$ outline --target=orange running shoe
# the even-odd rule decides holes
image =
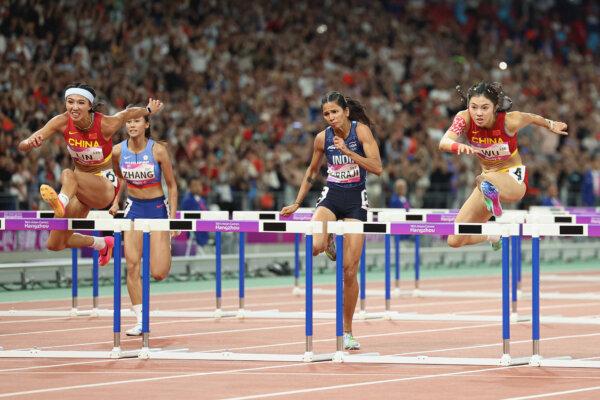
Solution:
[[[105,248],[99,251],[99,264],[100,266],[104,266],[108,264],[112,257],[113,250],[114,246],[114,237],[110,236],[105,236],[103,238],[106,244]]]
[[[52,208],[54,212],[54,216],[57,218],[63,218],[65,214],[65,208],[61,201],[59,200],[58,195],[54,189],[48,185],[44,184],[40,186],[40,194],[43,200],[49,204]]]

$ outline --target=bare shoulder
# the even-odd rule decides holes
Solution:
[[[120,156],[122,151],[122,145],[123,144],[119,143],[115,145],[114,144],[112,151],[113,156]]]
[[[456,115],[457,117],[461,117],[462,118],[468,123],[470,122],[470,115],[468,111],[469,110],[460,110]]]
[[[315,147],[321,147],[324,145],[325,141],[325,129],[317,134],[314,140],[314,143]]]
[[[155,157],[156,158],[164,159],[165,160],[169,158],[169,153],[167,147],[162,143],[154,140],[154,144],[152,150]]]
[[[506,112],[505,121],[505,126],[508,133],[512,133],[516,132],[523,123],[524,112],[517,111]]]
[[[50,119],[49,123],[48,121],[48,126],[56,130],[62,131],[62,130],[66,129],[68,122],[68,118],[67,111],[63,113],[59,114]]]

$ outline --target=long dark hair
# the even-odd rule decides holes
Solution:
[[[63,99],[65,94],[68,89],[73,88],[80,88],[89,91],[94,97],[94,102],[90,102],[91,107],[89,111],[91,113],[98,112],[100,108],[104,105],[102,102],[98,101],[95,89],[91,86],[87,84],[78,82],[74,82],[66,86],[63,95]]]
[[[497,112],[504,112],[509,111],[512,107],[512,99],[504,93],[502,86],[499,82],[488,82],[482,81],[471,86],[468,90],[466,96],[460,85],[455,87],[464,104],[468,107],[471,98],[477,96],[483,96],[490,100],[496,107],[498,105]]]
[[[149,114],[143,117],[146,123],[148,123],[148,127],[145,130],[145,137],[148,139],[153,139],[151,135],[151,126],[149,116]],[[139,107],[144,108],[144,106],[143,105],[135,104],[130,104],[125,108],[127,109],[135,107]]]
[[[349,97],[345,97],[339,92],[335,91],[331,91],[326,94],[321,100],[321,107],[322,109],[324,104],[330,102],[334,102],[339,105],[342,109],[349,108],[349,119],[361,122],[370,128],[372,128],[373,123],[366,113],[364,106],[356,100]]]

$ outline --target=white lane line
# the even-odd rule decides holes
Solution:
[[[13,397],[26,395],[46,393],[71,390],[102,387],[126,384],[147,382],[168,380],[184,378],[230,374],[251,371],[265,370],[290,367],[293,366],[306,365],[306,363],[295,363],[291,364],[288,364],[239,369],[220,371],[203,372],[184,374],[157,377],[130,379],[92,384],[88,384],[58,387],[34,390],[15,392],[1,393],[0,398]]]
[[[527,396],[517,397],[506,398],[505,400],[522,400],[542,398],[549,397],[563,396],[563,395],[579,393],[592,391],[596,391],[600,390],[600,386],[594,386],[596,387],[591,387],[562,391],[545,393]]]
[[[312,393],[317,392],[360,387],[385,384],[390,383],[431,379],[465,375],[489,371],[497,371],[508,368],[518,368],[516,367],[496,367],[492,368],[482,368],[470,371],[464,371],[448,373],[433,374],[418,376],[365,382],[329,386],[325,386],[314,388],[278,392],[264,393],[256,395],[226,398],[222,400],[246,400],[262,398],[286,396],[298,394]]]

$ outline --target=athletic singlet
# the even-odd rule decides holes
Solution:
[[[492,128],[488,129],[477,126],[472,118],[466,136],[469,143],[476,151],[476,155],[480,160],[489,162],[498,161],[503,161],[509,159],[517,150],[517,134],[510,136],[506,133],[505,126],[505,112],[498,112],[496,120]]]
[[[128,140],[121,141],[121,154],[119,162],[120,167],[123,177],[129,186],[140,189],[158,185],[161,183],[161,171],[160,164],[155,160],[152,149],[155,143],[153,139],[148,139],[146,147],[139,153],[135,153],[128,149]]]
[[[63,131],[63,136],[67,145],[67,149],[75,163],[85,167],[91,167],[102,166],[109,163],[112,153],[112,139],[106,140],[103,136],[101,130],[101,122],[104,115],[95,111],[93,115],[94,120],[93,125],[89,130],[85,131],[81,130],[75,126],[70,116],[68,116],[67,128]]]
[[[333,140],[335,135],[332,127],[328,127],[325,131],[325,142],[324,146],[328,165],[327,174],[328,172],[327,182],[327,186],[335,188],[356,189],[362,189],[365,187],[366,175],[366,170],[357,164],[348,156],[343,154],[334,144]],[[365,153],[362,144],[358,138],[356,131],[357,121],[351,121],[351,128],[348,136],[345,140],[345,144],[347,148],[365,158]]]

